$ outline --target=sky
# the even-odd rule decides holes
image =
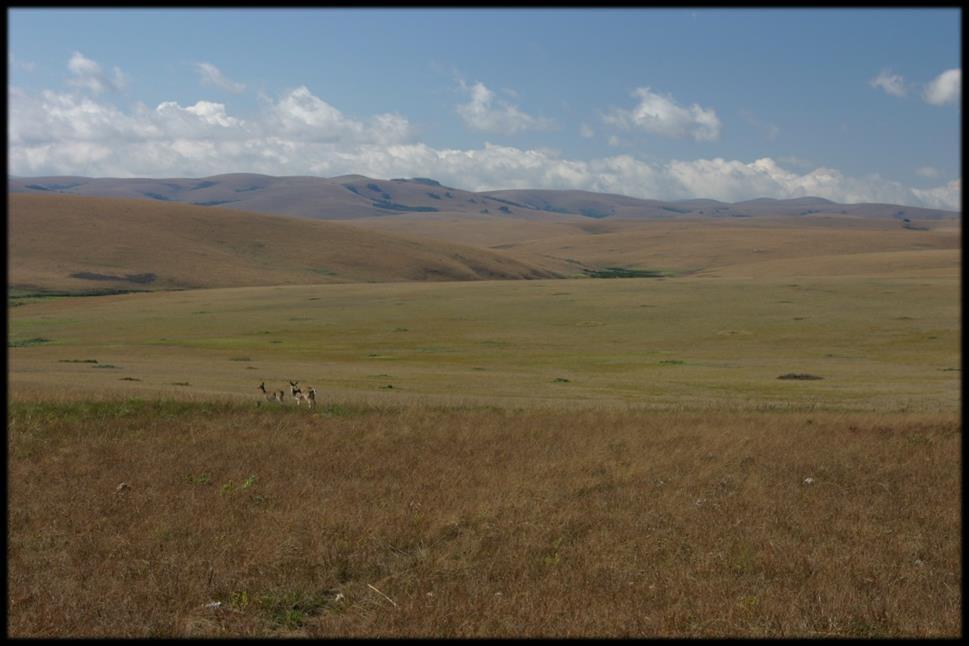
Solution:
[[[465,190],[528,188],[580,189],[667,200],[709,198],[726,201],[817,196],[840,202],[883,202],[957,210],[961,209],[961,10],[957,8],[901,9],[461,9],[457,8],[281,9],[8,9],[8,174],[18,176],[77,175],[91,177],[198,177],[237,172],[331,177],[353,173],[375,178],[428,177]]]

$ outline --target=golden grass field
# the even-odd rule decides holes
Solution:
[[[147,637],[302,636],[315,637],[952,637],[961,633],[960,423],[953,414],[572,412],[410,407],[330,406],[315,412],[210,402],[14,402],[9,414],[8,635],[37,637]]]
[[[529,223],[516,243],[495,228],[456,227],[438,242],[452,252],[460,234],[497,259],[551,271],[570,257],[583,265],[669,269],[667,278],[357,282],[298,284],[295,272],[273,284],[81,297],[8,297],[8,635],[25,637],[955,637],[961,628],[961,331],[958,227],[943,221],[922,232],[848,218],[827,224],[818,220],[679,223],[589,222],[603,228],[543,239]],[[320,403],[313,409],[267,403],[256,386],[281,389],[292,379],[316,387]],[[392,254],[379,281],[393,280],[393,267],[420,267],[420,260]],[[347,232],[367,241],[369,223],[359,219]],[[777,379],[792,372],[822,379]]]

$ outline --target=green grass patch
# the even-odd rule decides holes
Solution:
[[[606,267],[601,269],[585,269],[581,270],[590,278],[653,278],[670,277],[676,275],[671,272],[661,270],[628,268],[624,267]]]
[[[12,340],[8,340],[8,348],[19,348],[30,347],[51,342],[48,338],[38,337],[28,339]]]
[[[98,288],[71,290],[46,290],[15,288],[8,288],[8,305],[13,307],[32,302],[50,299],[55,299],[81,297],[92,297],[133,293],[146,293],[152,290],[138,289]]]

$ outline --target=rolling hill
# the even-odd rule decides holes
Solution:
[[[379,180],[353,174],[331,178],[311,177],[281,177],[238,173],[191,179],[176,179],[56,177],[8,178],[8,193],[58,194],[145,199],[321,219],[347,219],[412,214],[446,214],[483,215],[491,218],[551,222],[622,218],[670,219],[685,216],[719,218],[826,215],[918,221],[958,218],[957,212],[884,204],[839,204],[816,196],[782,200],[762,198],[732,204],[706,199],[664,201],[577,190],[524,189],[471,192],[444,186],[430,178]]]
[[[8,196],[8,287],[25,290],[66,290],[70,291],[191,288],[351,282],[549,278],[555,274],[495,252],[456,244],[399,237],[328,222],[196,206],[160,200],[85,197],[73,195],[32,195],[12,194]]]
[[[474,193],[446,187],[428,178],[377,180],[358,175],[324,178],[231,174],[198,179],[94,179],[79,177],[9,178],[10,287],[73,290],[150,289],[336,282],[500,279],[582,276],[613,268],[677,275],[722,276],[953,273],[961,262],[960,213],[883,204],[840,205],[821,198],[759,199],[731,204],[702,199],[667,202],[583,191],[515,190]]]

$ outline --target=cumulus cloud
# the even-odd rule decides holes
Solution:
[[[139,103],[125,110],[97,96],[46,91],[36,95],[14,87],[9,89],[8,150],[9,173],[22,176],[71,175],[126,177],[196,177],[231,172],[332,176],[355,173],[380,178],[424,176],[464,189],[541,188],[580,189],[659,199],[712,198],[727,201],[764,197],[820,196],[839,202],[884,202],[959,210],[961,202],[961,180],[923,189],[914,189],[878,176],[849,177],[834,169],[814,166],[791,170],[791,164],[766,157],[749,162],[722,158],[647,162],[626,153],[591,159],[571,159],[554,150],[536,150],[486,143],[482,148],[464,149],[435,148],[412,140],[410,125],[404,117],[391,113],[367,117],[348,116],[302,86],[275,98],[266,98],[262,111],[246,118],[234,114],[223,104],[203,100],[187,106],[168,100],[153,108]]]
[[[927,165],[925,166],[918,167],[915,171],[916,174],[922,177],[929,178],[935,178],[940,175],[939,171],[935,168]]]
[[[955,179],[942,186],[926,189],[912,189],[912,191],[925,207],[934,208],[952,210],[961,210],[961,179]]]
[[[407,119],[394,113],[379,114],[367,119],[351,118],[312,94],[304,85],[284,94],[276,101],[269,99],[262,113],[248,120],[231,115],[224,104],[202,100],[184,107],[175,101],[165,101],[153,109],[138,103],[127,112],[108,102],[77,94],[45,91],[36,96],[14,87],[9,90],[10,117],[8,121],[10,167],[23,168],[26,175],[75,173],[120,176],[156,176],[171,173],[182,175],[222,173],[231,168],[266,173],[304,173],[317,157],[347,158],[348,153],[368,155],[368,147],[383,148],[408,141],[412,129]],[[90,163],[80,162],[90,153]]]
[[[116,65],[113,69],[113,73],[110,77],[102,70],[99,64],[92,60],[87,58],[79,52],[75,51],[68,63],[68,69],[72,75],[68,82],[72,86],[88,90],[95,94],[100,94],[106,91],[121,91],[127,85],[127,77]]]
[[[949,103],[958,103],[961,95],[961,68],[946,70],[925,86],[923,93],[923,97],[925,101],[933,105],[940,106]]]
[[[379,114],[367,121],[350,118],[328,103],[312,94],[306,86],[300,86],[287,94],[278,102],[273,105],[264,126],[268,130],[306,141],[327,142],[349,141],[363,143],[394,144],[405,140],[412,135],[412,128],[406,118],[394,113]]]
[[[903,77],[900,75],[892,73],[890,69],[883,69],[878,75],[869,81],[869,85],[875,88],[880,88],[887,94],[898,97],[902,97],[906,95],[908,91],[908,87]]]
[[[171,135],[184,138],[193,136],[200,137],[211,137],[216,129],[231,129],[238,128],[244,125],[244,121],[227,115],[224,104],[205,101],[199,101],[194,105],[182,108],[177,102],[167,101],[162,103],[156,108],[153,123],[167,133]]]
[[[579,132],[580,136],[584,138],[590,138],[594,137],[595,133],[594,129],[584,123],[580,125]]]
[[[243,92],[247,88],[245,84],[236,82],[228,78],[213,64],[206,62],[198,62],[194,64],[198,72],[203,85],[213,86],[235,94]]]
[[[522,131],[536,129],[540,130],[552,128],[553,124],[552,120],[533,116],[524,112],[514,105],[497,98],[494,93],[482,83],[478,82],[469,87],[462,81],[462,88],[470,94],[469,102],[457,105],[457,111],[467,126],[473,129],[496,134],[511,135]]]
[[[718,140],[720,132],[721,124],[713,108],[704,108],[695,103],[687,108],[678,105],[670,94],[661,94],[651,91],[649,87],[635,89],[631,96],[639,98],[639,103],[630,110],[615,108],[603,115],[603,122],[624,129],[639,129],[652,133],[668,137],[681,138],[690,137],[698,141]]]

